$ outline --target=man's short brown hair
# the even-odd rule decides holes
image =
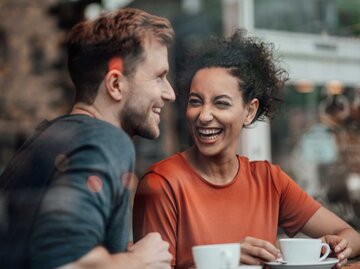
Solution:
[[[144,40],[149,37],[154,38],[159,42],[167,46],[171,44],[173,40],[174,32],[170,22],[165,18],[153,15],[138,9],[130,8],[125,8],[109,13],[105,13],[93,21],[85,21],[78,24],[71,30],[68,39],[68,66],[70,75],[76,88],[75,101],[92,104],[97,94],[98,88],[105,76],[108,70],[108,61],[114,57],[121,57],[123,64],[123,75],[130,75],[135,69],[137,64],[142,61],[142,57],[144,48]]]

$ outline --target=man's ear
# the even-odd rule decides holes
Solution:
[[[247,106],[247,113],[246,117],[244,121],[244,126],[250,125],[255,117],[259,107],[259,100],[256,98],[255,98],[251,100],[251,101]]]
[[[116,101],[120,101],[122,99],[124,92],[124,81],[125,77],[123,75],[119,70],[114,69],[109,71],[106,75],[105,80],[105,86],[106,90],[110,97],[111,98]]]

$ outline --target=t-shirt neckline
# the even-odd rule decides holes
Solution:
[[[222,185],[212,183],[207,180],[200,175],[195,169],[188,161],[183,154],[185,153],[183,152],[178,152],[177,154],[188,168],[189,168],[196,177],[206,184],[212,187],[219,188],[226,188],[232,185],[237,181],[239,177],[241,164],[239,156],[237,154],[236,156],[239,164],[237,172],[234,177],[231,181],[225,184],[220,184]]]

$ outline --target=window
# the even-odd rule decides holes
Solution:
[[[264,0],[254,0],[255,24],[255,28],[273,30],[319,34],[325,34],[339,36],[360,36],[360,1],[354,0],[274,0],[270,1]]]

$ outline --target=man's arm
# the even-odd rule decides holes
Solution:
[[[77,261],[58,268],[59,269],[120,269],[118,268],[127,269],[170,269],[171,254],[168,252],[169,244],[161,239],[160,233],[150,233],[141,240],[130,247],[128,252],[115,254],[110,254],[104,247],[98,246]]]

